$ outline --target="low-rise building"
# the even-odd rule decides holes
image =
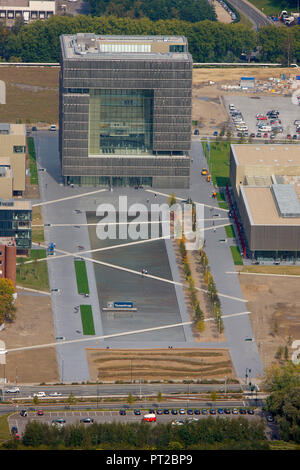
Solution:
[[[12,25],[17,18],[23,18],[25,24],[35,20],[40,20],[47,19],[55,14],[56,10],[56,0],[49,0],[45,1],[41,0],[0,0],[0,20],[4,20],[8,26]]]
[[[240,219],[246,240],[247,252],[251,257],[262,260],[275,259],[273,260],[295,261],[300,259],[300,145],[286,145],[282,144],[270,145],[261,145],[257,144],[247,145],[231,145],[230,166],[230,175],[233,195],[236,202]]]
[[[30,201],[12,200],[2,200],[0,202],[0,237],[15,238],[17,254],[27,254],[31,248],[32,240],[32,229],[31,225],[32,217],[32,207]]]
[[[3,173],[6,178],[12,178],[12,195],[23,195],[25,188],[26,162],[26,125],[20,124],[0,123],[0,167],[4,167],[7,169]],[[11,196],[5,198],[10,198]]]
[[[5,278],[10,279],[13,283],[15,287],[16,284],[16,243],[14,238],[8,237],[0,237],[0,278]]]

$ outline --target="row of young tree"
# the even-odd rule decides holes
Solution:
[[[267,26],[256,32],[241,24],[224,24],[208,20],[195,22],[172,19],[153,21],[146,17],[134,19],[128,17],[104,16],[96,17],[81,15],[75,17],[63,16],[55,16],[45,21],[40,20],[24,26],[20,19],[13,28],[9,29],[0,23],[0,60],[8,61],[37,62],[59,62],[59,36],[63,34],[74,34],[80,32],[93,32],[97,34],[110,35],[183,35],[187,37],[189,44],[189,50],[193,57],[194,62],[226,62],[239,61],[242,53],[249,53],[259,46],[261,51],[260,60],[264,62],[279,62],[284,64],[289,64],[300,60],[300,27],[288,28],[283,27]]]
[[[268,449],[268,444],[265,439],[263,420],[250,421],[242,417],[235,419],[214,418],[209,417],[198,421],[186,422],[181,426],[174,426],[170,423],[166,424],[159,423],[153,424],[138,422],[132,422],[94,423],[88,426],[82,424],[66,425],[60,428],[33,420],[26,425],[21,441],[12,440],[5,445],[6,448],[31,449],[79,449],[90,450],[94,449],[105,450],[111,449],[116,450],[136,449],[151,450],[161,449],[166,450],[231,449]]]

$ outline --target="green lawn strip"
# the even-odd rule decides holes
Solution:
[[[235,266],[236,265],[243,265],[243,262],[242,257],[239,250],[237,246],[230,246],[231,251]]]
[[[228,209],[228,204],[225,202],[219,202],[219,204],[218,204],[220,208],[224,209]]]
[[[29,288],[45,291],[49,291],[49,282],[47,265],[46,261],[42,262],[37,260],[46,258],[46,250],[42,249],[35,250],[31,250],[29,257],[17,257],[16,276],[16,280],[18,285]],[[29,261],[34,261],[27,264],[25,263]]]
[[[33,260],[37,259],[41,259],[46,258],[47,254],[45,249],[32,249],[29,256],[27,257],[17,257],[17,263],[24,263],[24,262]]]
[[[230,187],[230,179],[229,175],[230,169],[230,142],[220,142],[214,141],[210,143],[210,152],[208,151],[206,142],[202,142],[203,148],[212,178],[213,184],[219,187],[225,187],[227,183]]]
[[[30,184],[38,184],[38,177],[36,161],[36,157],[35,150],[34,141],[33,137],[28,137],[27,139],[27,143],[29,158],[30,179]]]
[[[229,226],[225,226],[226,236],[229,238],[235,238],[235,233],[232,225],[227,225]]]
[[[92,309],[91,305],[80,305],[81,319],[82,323],[83,333],[85,335],[95,335],[95,331],[93,319]]]
[[[12,437],[11,436],[8,423],[9,414],[5,414],[0,416],[0,443],[8,440]]]
[[[75,262],[74,260],[76,276],[78,292],[80,294],[89,294],[89,289],[88,280],[85,261],[81,260],[76,260]]]
[[[286,10],[287,4],[283,1],[281,2],[277,0],[249,0],[253,5],[265,14],[268,15],[276,15],[280,14],[282,10]],[[296,2],[293,10],[291,11],[295,11],[297,10],[296,6]]]

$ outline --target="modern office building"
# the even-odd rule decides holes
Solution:
[[[257,144],[247,145],[231,145],[230,166],[230,175],[232,190],[246,238],[248,252],[253,258],[265,260],[271,259],[278,260],[294,261],[300,259],[300,144],[289,145],[279,144],[261,145]]]
[[[16,284],[16,244],[14,238],[0,237],[0,278],[5,278],[10,279],[13,283],[15,287]]]
[[[31,248],[32,232],[31,222],[32,220],[32,209],[31,202],[18,200],[0,200],[0,237],[5,237],[14,238],[16,243],[17,254],[27,254]]]
[[[60,110],[60,152],[63,178],[66,184],[127,186],[146,185],[157,187],[172,187],[185,188],[189,187],[190,163],[189,153],[191,142],[192,72],[192,58],[188,51],[187,40],[183,37],[155,36],[98,36],[94,34],[79,33],[75,35],[61,35]]]
[[[56,0],[0,0],[0,20],[4,21],[7,26],[12,26],[17,18],[23,18],[25,24],[35,20],[40,20],[47,19],[54,15],[56,10]]]
[[[22,124],[18,124],[0,123],[0,171],[2,167],[2,175],[11,180],[12,190],[12,194],[9,196],[0,196],[10,199],[14,195],[23,195],[25,188],[26,164],[26,126]],[[6,182],[6,188],[8,183],[8,179],[1,179],[2,183]]]

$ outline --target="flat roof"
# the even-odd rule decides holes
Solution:
[[[15,199],[8,200],[0,199],[0,210],[30,210],[32,209],[32,205],[30,201],[20,200],[13,200]]]
[[[26,128],[25,124],[4,123],[0,123],[0,138],[2,134],[3,135],[26,135]]]
[[[251,224],[256,225],[287,225],[300,226],[300,217],[281,217],[278,211],[272,192],[271,187],[260,187],[240,186],[241,197],[243,198]]]
[[[84,60],[111,59],[146,60],[152,60],[160,58],[167,60],[176,60],[181,61],[192,60],[191,55],[187,52],[170,52],[167,45],[185,45],[187,50],[187,39],[183,36],[173,36],[147,35],[149,36],[131,35],[97,35],[93,33],[79,33],[72,35],[61,35],[62,54],[65,59],[73,59]]]
[[[261,144],[233,144],[232,147],[233,153],[237,165],[248,165],[263,166],[267,165],[276,166],[296,166],[300,167],[300,144],[277,144],[271,145]]]

